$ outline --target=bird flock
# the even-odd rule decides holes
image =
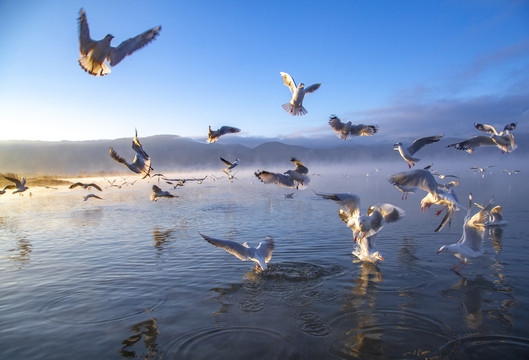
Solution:
[[[400,207],[386,203],[373,204],[362,215],[359,195],[348,193],[323,194],[314,192],[319,197],[335,201],[339,205],[338,216],[352,230],[355,247],[353,254],[362,261],[376,262],[385,260],[375,244],[376,236],[384,226],[402,219],[406,214]],[[110,67],[114,67],[126,57],[150,43],[160,34],[161,26],[154,27],[113,47],[110,43],[114,37],[109,34],[99,41],[91,38],[85,9],[81,9],[79,15],[79,64],[84,71],[93,76],[104,76],[110,74]],[[444,206],[437,214],[447,211],[441,222],[433,231],[438,232],[451,222],[456,212],[463,208],[454,191],[459,182],[454,180],[446,184],[438,183],[435,178],[459,178],[455,175],[440,174],[427,168],[411,170],[391,175],[387,180],[403,193],[403,200],[407,199],[407,195],[418,190],[425,191],[426,195],[419,204],[422,212],[434,205]],[[469,202],[461,239],[455,243],[442,246],[437,253],[450,252],[461,260],[451,269],[458,272],[468,263],[468,259],[477,257],[483,254],[482,244],[486,227],[506,225],[501,215],[502,206],[494,206],[493,198],[484,206],[474,203],[469,193]],[[480,135],[446,146],[472,154],[478,147],[495,146],[503,153],[511,153],[517,149],[512,131],[518,127],[516,123],[506,124],[500,133],[491,125],[474,123],[475,128],[487,135]],[[255,262],[256,269],[266,270],[274,249],[274,240],[268,237],[256,247],[228,240],[216,239],[199,233],[208,243],[225,250],[243,261],[250,260]],[[128,168],[131,172],[141,175],[141,179],[158,177],[175,189],[188,181],[202,182],[205,178],[197,179],[170,179],[161,174],[152,174],[151,158],[142,147],[136,130],[131,144],[135,155],[131,163],[119,155],[114,148],[109,147],[109,154],[112,159]],[[257,170],[254,174],[261,182],[298,190],[310,183],[309,169],[294,156],[289,160],[295,165],[295,169],[289,169],[282,173]],[[321,82],[306,87],[303,82],[297,85],[291,75],[285,72],[280,72],[284,84],[291,92],[291,100],[281,106],[291,116],[302,116],[308,113],[303,104],[306,95],[313,93],[320,88]],[[340,140],[348,140],[357,136],[373,136],[379,132],[378,125],[353,124],[349,121],[344,123],[335,115],[331,115],[327,123]],[[425,146],[440,141],[444,135],[435,135],[418,138],[409,147],[399,141],[393,144],[410,169],[420,160],[414,155]],[[239,133],[241,129],[231,126],[222,126],[215,131],[209,125],[207,143],[216,143],[222,135]],[[5,179],[13,183],[0,190],[0,195],[5,194],[7,190],[14,189],[13,193],[21,194],[28,189],[25,178],[20,179],[4,175]],[[240,163],[238,158],[232,161],[219,157],[225,167],[222,171],[231,183],[236,178],[233,169]],[[153,184],[150,199],[154,202],[161,198],[175,198],[176,196]],[[70,189],[81,187],[87,190],[94,189],[101,192],[101,187],[94,183],[78,183],[71,184]],[[103,198],[91,193],[83,197],[84,201]],[[472,168],[475,172],[485,174],[489,166]],[[511,176],[521,171],[503,169]],[[480,209],[473,216],[471,209],[473,205]],[[126,184],[118,185],[108,180],[110,187],[120,187]],[[285,199],[292,199],[294,193],[285,194]]]

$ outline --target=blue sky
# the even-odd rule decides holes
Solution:
[[[443,133],[447,136],[474,136],[476,132],[471,123],[477,121],[499,126],[516,120],[520,125],[516,131],[527,132],[529,120],[529,1],[490,0],[466,1],[96,1],[34,1],[0,0],[0,140],[83,140],[131,137],[137,127],[140,137],[161,134],[173,134],[205,139],[208,126],[232,125],[242,129],[240,137],[319,137],[334,136],[327,123],[331,113],[354,123],[378,124],[380,138],[415,137]],[[153,42],[122,61],[105,78],[87,75],[78,65],[78,13],[82,6],[86,11],[92,37],[98,41],[108,33],[114,34],[113,45],[157,25],[163,26],[160,36]],[[291,98],[289,90],[282,81],[279,71],[289,72],[297,83],[322,83],[320,89],[304,98],[308,115],[293,118],[280,107]],[[371,141],[364,138],[352,141]]]

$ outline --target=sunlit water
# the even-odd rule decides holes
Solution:
[[[472,260],[458,275],[449,269],[460,260],[449,254],[435,254],[441,245],[459,241],[465,209],[457,213],[451,225],[438,233],[433,232],[441,220],[432,209],[421,215],[418,207],[423,191],[401,200],[401,193],[387,182],[388,168],[378,172],[345,166],[335,172],[315,168],[310,188],[296,191],[292,200],[283,197],[292,190],[260,183],[250,172],[229,183],[226,178],[190,183],[173,191],[179,198],[149,201],[151,183],[142,180],[121,189],[104,188],[100,199],[81,200],[87,189],[29,189],[22,198],[8,193],[0,198],[0,359],[72,359],[125,358],[232,359],[450,358],[520,358],[529,355],[529,289],[527,176],[501,173],[474,176],[470,170],[459,171],[461,185],[455,190],[464,205],[471,190],[477,203],[485,203],[493,194],[508,224],[497,232],[485,235],[485,256]],[[390,202],[406,210],[406,217],[400,222],[386,225],[377,237],[377,245],[386,260],[376,265],[358,262],[353,255],[352,231],[338,218],[338,204],[316,196],[311,189],[320,192],[352,192],[361,196],[363,210],[375,202]],[[276,245],[268,272],[255,272],[253,262],[244,262],[201,239],[199,232],[215,237],[256,244],[268,235],[274,238]]]

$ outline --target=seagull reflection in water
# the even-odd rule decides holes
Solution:
[[[121,357],[128,358],[136,358],[139,356],[146,359],[157,358],[158,349],[157,338],[160,333],[155,317],[151,319],[132,325],[131,330],[134,334],[122,341],[123,346],[120,350]],[[144,337],[143,343],[145,348],[145,352],[141,351],[139,355],[135,351],[130,349],[131,348],[142,339]]]

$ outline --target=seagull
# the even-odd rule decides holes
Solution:
[[[117,65],[124,57],[130,55],[137,50],[143,47],[155,39],[161,30],[161,26],[157,26],[123,42],[117,47],[111,47],[111,41],[115,37],[108,33],[102,40],[96,41],[91,38],[85,10],[81,7],[79,19],[79,49],[82,56],[79,59],[80,66],[88,73],[95,76],[103,76],[109,74],[111,71],[105,60],[113,67]]]
[[[484,251],[482,246],[487,218],[492,207],[493,203],[492,199],[477,213],[471,217],[472,195],[471,193],[469,196],[469,205],[463,228],[463,233],[461,239],[456,243],[448,245],[443,245],[437,252],[438,254],[442,252],[449,252],[453,254],[462,261],[450,269],[458,273],[467,263],[468,258],[474,258],[482,255]]]
[[[259,171],[259,170],[254,173],[263,183],[268,184],[276,184],[285,187],[293,188],[294,187],[298,188],[300,184],[303,185],[310,183],[310,178],[307,176],[308,172],[308,168],[294,157],[290,159],[297,167],[293,170],[289,170],[282,174],[265,171]]]
[[[493,141],[502,152],[506,152],[508,153],[513,151],[518,147],[514,142],[514,136],[509,133],[517,127],[517,123],[512,123],[506,124],[502,132],[497,132],[493,126],[485,124],[474,123],[474,127],[479,130],[483,132],[490,133],[490,136]]]
[[[29,188],[25,186],[26,184],[26,180],[24,177],[20,180],[16,178],[12,177],[9,177],[4,175],[4,178],[12,182],[14,182],[14,185],[7,186],[4,188],[4,192],[7,188],[11,189],[15,188],[16,190],[12,192],[14,193],[13,194],[17,193],[21,193],[20,194],[28,189]]]
[[[312,86],[307,87],[301,82],[297,87],[294,80],[289,74],[284,72],[280,72],[284,83],[289,88],[292,93],[292,97],[289,103],[282,104],[283,109],[288,113],[294,116],[300,116],[304,115],[308,112],[302,105],[305,94],[311,93],[318,89],[321,85],[321,83],[310,85]]]
[[[353,232],[355,242],[359,239],[371,237],[377,234],[382,228],[384,224],[394,222],[402,218],[405,214],[404,210],[391,204],[381,203],[370,206],[367,211],[367,215],[361,215],[360,210],[360,197],[354,194],[348,193],[327,194],[315,193],[317,195],[337,202],[341,207],[339,214],[340,218],[350,227]]]
[[[201,233],[199,233],[203,238],[211,244],[225,250],[243,261],[251,260],[256,263],[255,269],[267,270],[267,264],[271,259],[274,248],[274,242],[271,237],[267,236],[266,239],[255,248],[247,243],[240,244],[236,242],[228,240],[224,240],[212,238]]]
[[[483,168],[475,166],[471,167],[470,169],[474,170],[475,173],[480,172],[480,173],[484,173],[487,171],[485,170],[491,167],[494,167],[494,165],[488,165],[484,167]]]
[[[513,123],[507,124],[502,132],[498,133],[493,126],[485,124],[474,123],[475,128],[483,132],[492,134],[489,136],[480,135],[458,143],[447,145],[447,147],[453,147],[459,150],[464,150],[471,154],[473,154],[475,148],[486,146],[496,146],[503,152],[509,153],[515,150],[517,146],[514,142],[514,136],[509,132],[516,129],[517,123]]]
[[[155,202],[157,199],[161,197],[173,198],[176,196],[166,191],[164,191],[160,189],[157,185],[153,185],[152,188],[153,191],[150,196],[150,200]]]
[[[102,198],[92,193],[89,194],[85,196],[84,197],[84,201],[86,201],[90,198],[102,199]]]
[[[351,121],[344,123],[335,115],[331,115],[329,122],[329,124],[334,131],[340,139],[345,140],[354,136],[367,136],[376,134],[379,128],[375,125],[366,125],[362,124],[356,125],[352,125]]]
[[[520,170],[514,170],[510,171],[505,169],[500,170],[503,172],[509,173],[507,174],[511,175],[515,174],[520,173]]]
[[[69,186],[69,189],[72,189],[79,186],[84,187],[82,188],[87,189],[91,187],[92,187],[100,191],[102,191],[102,190],[97,184],[93,183],[89,183],[85,184],[80,182],[78,182]]]
[[[137,137],[137,129],[132,144],[132,148],[136,153],[132,163],[128,163],[124,158],[120,157],[112,147],[109,148],[109,153],[112,158],[116,161],[123,164],[133,172],[139,174],[143,174],[142,180],[150,175],[151,165],[151,159],[144,150]]]
[[[223,126],[217,130],[213,131],[210,126],[209,126],[207,143],[213,143],[217,141],[218,140],[220,136],[230,133],[237,133],[241,131],[240,129],[234,127],[228,126]]]
[[[395,174],[389,177],[388,181],[398,188],[402,192],[413,192],[420,188],[428,193],[421,201],[421,211],[425,212],[425,208],[434,204],[445,205],[443,209],[436,214],[440,215],[443,210],[447,208],[447,212],[440,225],[435,229],[435,233],[441,230],[445,224],[450,222],[454,211],[459,211],[461,206],[452,188],[456,183],[449,185],[441,185],[437,183],[431,172],[425,169],[419,169]]]
[[[432,143],[437,142],[445,135],[436,135],[434,136],[424,137],[416,139],[411,146],[407,147],[400,142],[395,143],[396,148],[393,149],[399,152],[402,157],[408,163],[409,169],[411,166],[415,166],[415,162],[418,162],[420,159],[412,157],[415,153],[426,145]]]
[[[238,165],[239,159],[237,158],[233,163],[221,157],[220,156],[220,160],[226,165],[226,170],[228,170],[228,171],[232,169]]]

